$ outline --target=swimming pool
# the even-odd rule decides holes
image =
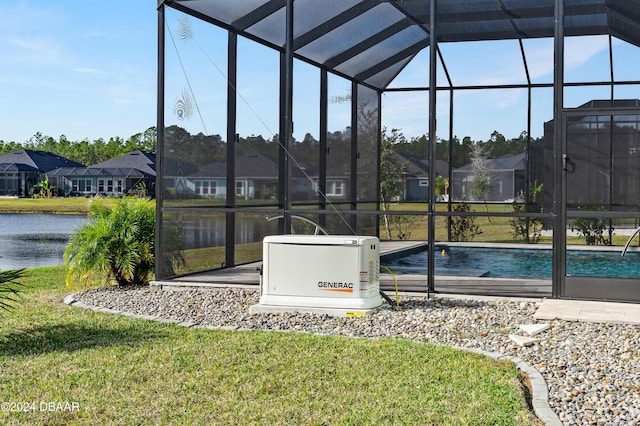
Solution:
[[[526,249],[465,247],[438,245],[435,249],[435,275],[448,276],[487,277],[533,279],[552,279],[552,249]],[[640,278],[640,252],[629,252],[622,258],[621,251],[568,250],[567,255],[567,276],[587,276],[611,278]],[[382,258],[381,263],[392,270],[394,274],[427,274],[427,264],[428,258],[426,250],[400,257],[391,259]]]

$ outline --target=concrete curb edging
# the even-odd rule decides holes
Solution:
[[[523,361],[522,358],[505,355],[498,353],[485,351],[480,349],[468,348],[457,346],[452,346],[453,348],[469,352],[477,353],[491,358],[497,360],[509,361],[515,364],[516,368],[528,375],[531,385],[531,401],[533,409],[536,415],[545,425],[552,426],[560,426],[563,424],[555,412],[551,408],[548,401],[549,397],[547,384],[540,372],[532,366]]]
[[[528,364],[518,357],[514,357],[494,352],[490,352],[474,348],[469,348],[452,345],[447,345],[455,349],[478,354],[489,357],[496,360],[501,360],[513,362],[517,369],[526,373],[529,377],[531,385],[531,401],[534,412],[539,419],[547,426],[562,426],[562,423],[557,415],[551,408],[548,401],[549,396],[547,384],[540,372],[532,366]],[[194,323],[164,318],[158,316],[134,314],[113,309],[97,307],[85,304],[79,301],[75,298],[75,294],[69,294],[64,299],[64,303],[68,305],[98,312],[117,314],[137,319],[141,319],[173,324],[189,328],[200,328],[230,330],[240,330],[240,328],[232,326],[221,327],[209,326],[201,326]]]

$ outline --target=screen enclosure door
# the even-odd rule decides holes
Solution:
[[[563,189],[565,210],[565,233],[564,280],[561,284],[560,296],[566,298],[640,302],[640,252],[638,234],[634,235],[640,224],[640,110],[636,108],[597,109],[583,107],[578,110],[566,111],[564,117]]]

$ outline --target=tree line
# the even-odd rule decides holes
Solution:
[[[157,144],[157,132],[155,127],[150,127],[146,130],[133,135],[126,139],[115,137],[94,140],[70,141],[64,134],[57,139],[37,133],[26,142],[22,143],[0,141],[0,156],[23,149],[48,151],[86,165],[96,164],[128,153],[135,150],[150,152],[156,152]],[[226,161],[226,143],[220,135],[189,134],[187,130],[177,126],[169,126],[165,132],[165,152],[170,152],[174,147],[179,148],[181,159],[197,166]],[[517,138],[508,139],[498,131],[494,131],[488,140],[474,140],[467,136],[460,140],[456,135],[452,141],[452,167],[456,168],[470,163],[474,145],[482,147],[488,158],[496,158],[509,154],[518,154],[525,151],[528,141],[527,131],[522,132]],[[390,149],[395,152],[409,154],[419,158],[427,158],[429,138],[427,134],[407,139],[399,129],[383,130],[382,139],[390,139]],[[236,157],[255,152],[261,152],[277,159],[279,149],[278,134],[266,139],[262,135],[239,136],[236,142]],[[327,136],[327,154],[332,164],[341,163],[348,165],[351,152],[349,130],[330,132]],[[312,165],[318,163],[320,142],[308,133],[300,140],[294,140],[290,151],[299,163]],[[438,138],[436,142],[436,158],[447,161],[449,157],[449,140]],[[361,145],[371,146],[375,137],[366,131]],[[370,154],[359,152],[360,156]],[[539,140],[531,138],[531,143]]]
[[[529,141],[528,132],[522,131],[518,137],[509,139],[495,129],[488,140],[474,140],[467,136],[461,140],[456,136],[451,140],[452,148],[451,164],[453,168],[461,167],[472,162],[474,147],[477,147],[483,151],[487,158],[495,159],[510,154],[519,154],[525,152],[528,143],[536,143],[543,138],[533,138]],[[393,149],[397,152],[411,154],[419,158],[425,158],[428,148],[429,138],[427,134],[407,140],[402,137],[394,137]],[[448,161],[449,155],[449,140],[438,138],[436,142],[436,158],[442,160]]]
[[[48,151],[85,165],[95,164],[138,150],[155,153],[157,145],[157,136],[156,127],[151,127],[143,132],[135,134],[127,139],[123,139],[119,137],[111,137],[106,141],[102,138],[92,141],[86,139],[81,141],[71,141],[63,134],[57,139],[50,136],[46,136],[39,132],[23,143],[0,141],[0,156],[23,149]]]

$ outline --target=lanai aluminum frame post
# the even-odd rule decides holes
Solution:
[[[237,41],[238,37],[236,33],[228,31],[227,53],[227,133],[226,137],[227,141],[226,164],[226,204],[231,210],[225,214],[225,223],[226,227],[225,236],[225,262],[227,267],[235,266],[235,244],[236,210],[236,193],[235,187],[236,183],[235,154],[236,143],[238,142],[237,127],[237,95],[236,91],[237,83]]]
[[[165,106],[164,101],[165,73],[165,6],[163,1],[158,5],[157,36],[157,55],[158,59],[157,80],[157,130],[156,165],[156,222],[155,235],[156,239],[155,250],[155,259],[162,259],[163,245],[163,216],[162,212],[164,189],[164,170],[163,166],[164,144],[164,110]],[[163,277],[160,266],[160,262],[156,261],[154,267],[154,272],[156,277]]]
[[[566,204],[564,200],[565,187],[564,168],[566,157],[564,142],[564,99],[563,95],[564,83],[564,0],[555,0],[554,27],[554,122],[553,126],[554,160],[553,168],[554,172],[553,205],[553,253],[552,298],[559,298],[561,294],[561,289],[564,285],[564,279],[566,268]]]
[[[320,130],[319,141],[319,166],[317,188],[318,186],[318,207],[319,213],[318,221],[322,226],[326,226],[326,214],[324,214],[327,207],[326,185],[327,169],[327,144],[328,122],[328,73],[326,69],[320,69],[320,109],[319,126]]]
[[[281,142],[283,146],[280,151],[282,156],[281,163],[284,167],[282,191],[283,223],[283,227],[284,233],[291,233],[292,185],[292,172],[291,161],[289,157],[291,148],[293,131],[293,89],[294,19],[294,0],[286,0],[286,27],[285,31],[286,35],[285,47],[281,72],[284,71],[283,81],[285,86],[281,91],[282,95],[281,97],[284,107],[282,111],[281,122]]]
[[[428,207],[428,274],[427,297],[435,288],[435,249],[434,245],[435,241],[435,180],[436,176],[435,169],[436,139],[436,111],[437,89],[437,31],[436,25],[437,0],[431,0],[430,7],[430,39],[429,43],[430,47],[429,58],[429,147],[428,164],[429,166]]]

